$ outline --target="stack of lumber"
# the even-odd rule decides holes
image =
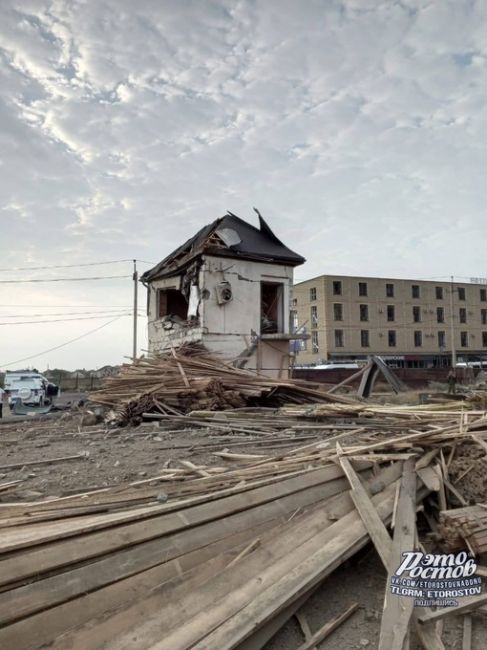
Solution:
[[[487,552],[487,504],[477,504],[472,506],[443,511],[440,514],[440,519],[438,531],[447,549],[452,551],[457,550],[466,546],[474,555],[479,555]]]
[[[185,344],[176,351],[151,359],[140,358],[133,364],[124,364],[117,375],[106,379],[101,390],[91,394],[90,401],[113,409],[115,422],[122,423],[138,421],[143,413],[155,413],[178,415],[196,409],[218,410],[243,407],[249,404],[260,404],[268,406],[277,406],[287,403],[339,402],[345,404],[353,403],[350,399],[328,395],[313,384],[303,381],[275,380],[228,365],[198,344]]]
[[[53,648],[124,649],[233,648],[248,639],[260,647],[299,606],[307,595],[335,568],[368,542],[369,532],[355,509],[355,499],[347,488],[350,474],[371,497],[377,516],[387,524],[391,519],[403,463],[396,462],[374,473],[370,464],[354,462],[355,470],[333,464],[268,481],[250,481],[225,490],[160,505],[138,507],[107,514],[65,515],[62,505],[51,511],[50,519],[19,525],[3,512],[0,522],[0,648],[34,649],[54,641]],[[428,491],[420,481],[416,497],[419,501]],[[418,471],[426,466],[428,459],[417,461]]]

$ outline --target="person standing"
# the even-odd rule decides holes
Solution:
[[[456,387],[457,377],[455,369],[452,367],[449,372],[447,377],[448,389],[448,394],[455,394],[456,392]]]
[[[2,418],[3,414],[3,401],[5,392],[0,386],[0,419]]]

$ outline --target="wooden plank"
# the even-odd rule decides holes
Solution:
[[[163,536],[174,535],[181,531],[216,520],[220,520],[224,531],[228,518],[236,527],[239,522],[255,520],[264,517],[271,518],[277,514],[287,513],[286,504],[290,504],[290,512],[301,506],[338,494],[346,488],[347,483],[343,477],[321,483],[322,478],[332,476],[331,471],[321,475],[308,476],[299,481],[291,480],[280,486],[272,485],[245,494],[245,500],[239,500],[212,502],[174,513],[164,514],[158,517],[130,523],[113,529],[99,531],[35,548],[23,551],[20,557],[15,555],[0,561],[0,585],[45,572],[64,565],[71,564]],[[213,509],[212,504],[219,507]]]
[[[314,594],[318,587],[315,587],[304,593],[301,597],[294,601],[278,613],[264,625],[260,627],[251,635],[238,645],[238,650],[262,650],[267,642],[281,629],[292,616],[297,614],[299,610],[312,595]]]
[[[353,603],[349,608],[325,624],[299,647],[298,650],[310,650],[327,637],[346,620],[358,609],[358,603]]]
[[[470,614],[465,614],[463,621],[463,631],[462,646],[462,650],[471,650],[472,634],[472,618]]]
[[[440,480],[438,475],[431,466],[426,466],[428,467],[418,469],[417,474],[421,480],[431,491],[438,492],[440,491],[441,485]]]
[[[86,455],[82,454],[78,454],[76,455],[66,456],[47,459],[41,459],[34,461],[29,461],[18,463],[8,464],[0,466],[0,471],[20,468],[30,466],[49,464],[55,464],[61,462],[76,460],[86,460]]]
[[[91,629],[95,620],[130,606],[135,602],[143,603],[142,617],[150,608],[151,601],[155,601],[157,609],[162,606],[158,596],[151,596],[154,590],[165,594],[164,588],[179,578],[189,588],[193,587],[192,575],[200,576],[200,568],[207,577],[224,568],[248,539],[272,527],[267,523],[224,539],[133,576],[120,580],[101,589],[15,622],[0,629],[0,647],[18,650],[28,650],[51,643],[56,638],[56,647],[63,646],[58,637],[64,633],[67,637],[67,648],[90,646],[70,644],[68,631],[88,623]],[[133,626],[135,622],[131,619],[129,625]],[[120,618],[125,619],[124,613]]]
[[[414,598],[399,596],[391,593],[390,588],[392,578],[400,564],[403,553],[414,551],[415,543],[416,508],[416,480],[414,460],[404,462],[397,508],[396,523],[389,557],[388,574],[386,585],[384,603],[379,642],[379,650],[404,650],[409,647],[409,622],[414,608]]]
[[[331,465],[279,482],[275,485],[271,483],[255,488],[247,486],[246,490],[240,494],[240,489],[227,496],[224,490],[219,499],[200,498],[193,507],[190,503],[179,502],[179,512],[174,512],[176,504],[166,504],[162,506],[150,506],[139,511],[132,511],[112,514],[49,524],[25,526],[20,530],[2,533],[0,540],[0,553],[43,543],[64,537],[78,535],[140,518],[167,517],[167,532],[183,525],[195,524],[202,515],[217,518],[229,512],[274,499],[281,494],[294,490],[305,489],[311,484],[323,483],[343,476],[342,469]]]
[[[304,614],[298,611],[295,616],[300,626],[304,636],[306,642],[310,640],[313,635],[310,628],[307,620]],[[315,644],[311,646],[310,645],[309,650],[318,650]]]
[[[134,605],[134,614],[123,613],[114,620],[110,619],[103,624],[103,632],[110,648],[122,647],[122,639],[126,637],[131,639],[133,635],[131,621],[146,620],[143,626],[145,631],[140,630],[140,643],[146,647],[168,636],[169,630],[188,631],[189,619],[201,612],[203,619],[207,622],[204,612],[209,611],[208,604],[228,600],[231,606],[234,590],[244,581],[252,580],[259,592],[260,579],[274,564],[278,557],[287,557],[294,563],[297,548],[306,543],[310,545],[317,535],[322,535],[335,524],[328,519],[329,510],[339,513],[340,518],[347,516],[354,516],[353,504],[348,493],[334,496],[335,505],[327,505],[324,509],[318,508],[305,519],[300,516],[279,529],[279,534],[272,530],[267,533],[267,542],[261,537],[261,545],[251,555],[244,558],[234,567],[215,577],[199,590],[193,591],[184,598],[184,602],[174,602],[163,593],[153,611],[149,611],[146,603]],[[400,467],[392,467],[385,470],[389,476],[389,481],[400,475]],[[76,638],[79,647],[89,647],[85,634],[92,634],[87,631]],[[121,637],[112,640],[114,630],[121,630]],[[376,495],[377,500],[387,498],[387,493]],[[282,565],[277,574],[282,575],[282,571],[287,572],[287,567]],[[314,547],[321,548],[321,540],[315,540]],[[172,642],[168,641],[167,647],[173,648]],[[288,618],[296,611],[291,608]],[[228,598],[228,593],[232,591],[232,598]],[[361,545],[366,543],[366,536]],[[0,630],[0,645],[2,639]],[[97,634],[103,633],[99,629]]]
[[[276,524],[283,521],[297,509],[311,504],[323,498],[324,486],[316,486],[308,490],[289,495],[275,502],[266,503],[252,509],[233,514],[218,520],[207,522],[199,526],[173,533],[167,537],[159,537],[143,543],[102,556],[101,559],[11,590],[0,593],[0,624],[4,624],[19,617],[65,601],[84,593],[88,593],[103,586],[177,557],[237,532],[250,528],[269,520],[274,520]],[[326,486],[334,489],[332,496],[343,491],[342,478]],[[20,563],[25,574],[24,560],[22,555],[12,567],[13,572]],[[108,541],[106,533],[100,533],[101,538],[100,542]],[[53,552],[59,553],[59,548]]]
[[[250,566],[242,576],[236,576],[237,583],[231,586],[232,598],[224,597],[215,602],[211,609],[198,613],[190,620],[186,618],[187,626],[176,624],[163,643],[156,643],[152,650],[160,650],[171,647],[184,647],[193,643],[198,650],[225,650],[235,647],[258,627],[264,624],[280,611],[320,581],[367,542],[368,534],[358,514],[353,511],[303,544],[299,544],[299,536],[294,535],[294,548],[292,552],[271,564],[257,576],[249,578]],[[391,485],[381,494],[374,497],[381,517],[390,518],[394,499],[395,485]],[[209,595],[215,593],[211,587],[208,594],[199,593],[194,595],[198,602],[206,602]]]
[[[430,611],[419,617],[420,623],[426,623],[430,621],[435,621],[451,615],[457,615],[463,613],[472,611],[487,603],[487,591],[486,593],[476,596],[462,598],[457,606],[453,608],[441,608],[434,611]]]
[[[337,451],[339,455],[339,462],[349,482],[352,489],[351,496],[363,522],[364,523],[381,559],[386,567],[389,565],[389,559],[391,547],[391,539],[368,494],[357,475],[349,460],[341,455],[342,449],[337,442]]]

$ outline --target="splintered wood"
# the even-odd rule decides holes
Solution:
[[[280,409],[231,410],[216,414],[206,408],[182,417],[159,412],[161,417],[179,424],[185,419],[205,427],[231,426],[255,433],[260,427],[265,444],[249,453],[211,442],[216,464],[180,461],[143,480],[45,501],[0,504],[0,648],[31,650],[47,645],[58,650],[166,650],[260,648],[294,614],[328,575],[373,539],[390,574],[401,551],[415,543],[415,509],[448,478],[448,462],[458,444],[477,445],[471,434],[484,438],[487,431],[485,412],[470,411],[467,422],[450,409],[415,409],[327,403],[290,406]],[[398,613],[390,599],[385,605],[382,633],[384,649],[396,629],[401,642],[407,640],[410,610]],[[303,647],[311,648],[355,612],[355,604],[341,616],[330,621],[308,638]],[[146,395],[149,382],[142,371],[140,394]],[[293,436],[306,432],[314,438],[293,442]],[[196,376],[183,364],[184,372],[190,385]],[[386,531],[394,516],[394,539]],[[182,374],[175,364],[172,381]],[[111,404],[121,399],[122,387],[118,391]],[[423,622],[421,632],[425,639],[428,628]],[[282,440],[295,446],[281,447]]]
[[[111,408],[114,412],[114,420],[120,423],[139,421],[143,413],[181,414],[196,409],[218,410],[243,407],[249,404],[264,404],[270,406],[278,406],[285,403],[295,403],[332,402],[351,403],[347,398],[327,395],[324,391],[316,389],[316,385],[305,381],[275,380],[229,365],[197,344],[185,344],[176,351],[151,359],[138,359],[135,363],[123,365],[118,375],[106,379],[103,388],[90,396],[91,401]]]

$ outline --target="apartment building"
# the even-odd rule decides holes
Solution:
[[[468,282],[464,283],[381,278],[323,275],[294,285],[291,316],[293,328],[305,330],[311,337],[296,350],[296,363],[300,365],[320,363],[325,360],[363,359],[372,354],[380,355],[399,367],[425,367],[450,365],[451,361],[452,343],[451,331],[453,323],[454,344],[459,361],[487,360],[487,284]]]

